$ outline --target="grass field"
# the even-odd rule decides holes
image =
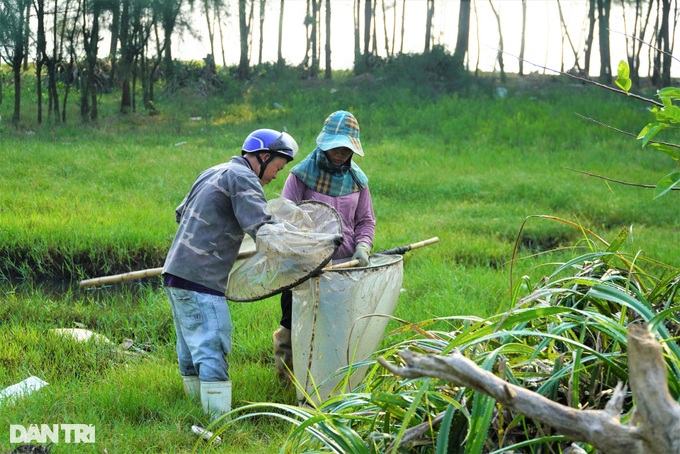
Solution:
[[[77,287],[80,279],[161,266],[175,231],[173,211],[199,172],[236,154],[249,131],[262,127],[287,130],[299,142],[302,157],[309,153],[326,115],[337,109],[348,109],[358,117],[366,156],[356,160],[368,175],[378,223],[374,251],[403,245],[437,236],[440,243],[405,254],[403,290],[394,316],[415,323],[439,317],[462,316],[490,317],[512,307],[511,284],[526,275],[536,282],[558,263],[588,250],[583,230],[545,216],[567,220],[610,241],[625,227],[633,230],[621,251],[633,255],[638,253],[679,268],[680,223],[675,192],[654,201],[651,190],[609,182],[569,170],[577,169],[623,181],[652,185],[676,166],[669,157],[644,149],[631,138],[583,119],[580,114],[636,134],[650,119],[646,106],[629,98],[558,78],[515,80],[505,85],[507,96],[498,97],[492,80],[462,94],[433,93],[426,87],[390,86],[378,79],[339,76],[335,82],[259,81],[245,88],[237,99],[203,98],[188,90],[158,101],[160,115],[133,114],[122,118],[115,113],[115,95],[102,96],[102,117],[97,125],[81,125],[74,114],[66,126],[35,125],[27,106],[20,131],[11,127],[7,92],[0,108],[0,212],[0,340],[0,389],[36,374],[51,385],[14,403],[3,404],[0,413],[0,452],[8,451],[10,424],[94,424],[97,442],[93,445],[55,445],[51,452],[190,452],[196,444],[190,425],[207,423],[198,405],[185,399],[176,369],[171,312],[157,278],[83,291]],[[231,303],[235,349],[230,357],[235,407],[251,402],[295,403],[295,390],[282,388],[274,377],[271,335],[280,317],[277,297],[248,304]],[[260,417],[232,426],[223,436],[227,447],[214,452],[278,452],[291,427],[276,419]],[[105,336],[117,345],[131,338],[134,347],[125,353],[97,343],[77,344],[55,335],[50,329],[83,327]],[[288,171],[264,189],[269,198],[278,196]],[[400,334],[383,342],[386,346],[405,335]],[[516,241],[520,248],[511,267]],[[394,320],[387,331],[400,327]]]

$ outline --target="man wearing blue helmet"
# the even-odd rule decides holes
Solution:
[[[164,287],[171,304],[177,338],[178,361],[185,392],[192,397],[200,398],[204,411],[214,419],[231,410],[231,384],[226,356],[231,350],[231,320],[225,293],[230,272],[236,260],[245,233],[255,239],[258,230],[262,225],[272,222],[270,215],[265,212],[266,202],[263,186],[272,181],[288,162],[292,161],[298,149],[296,141],[286,133],[268,129],[259,129],[251,133],[244,141],[241,156],[234,156],[227,162],[205,170],[197,177],[190,190],[175,211],[175,219],[179,226],[166,258],[163,270]]]

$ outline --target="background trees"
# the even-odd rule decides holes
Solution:
[[[252,76],[251,66],[264,64],[263,49],[277,43],[276,63],[300,67],[305,77],[318,77],[323,69],[325,78],[332,78],[332,55],[353,46],[353,70],[356,75],[389,64],[404,54],[404,42],[414,29],[421,30],[421,52],[427,54],[438,48],[452,48],[454,65],[463,70],[478,69],[481,35],[496,48],[495,66],[504,78],[508,56],[503,52],[510,42],[521,42],[520,59],[527,47],[526,32],[545,19],[527,18],[533,8],[556,5],[559,9],[563,48],[561,69],[591,75],[594,66],[601,81],[611,82],[611,49],[612,21],[623,19],[623,31],[616,30],[626,37],[626,54],[633,82],[649,75],[657,86],[670,85],[673,46],[679,5],[669,0],[626,0],[619,3],[608,0],[585,0],[581,3],[472,0],[460,0],[455,8],[442,0],[420,2],[400,0],[305,0],[304,14],[297,3],[295,12],[281,0],[189,0],[0,0],[0,55],[14,86],[14,121],[19,124],[21,76],[25,71],[36,76],[36,98],[39,124],[43,119],[43,94],[47,94],[48,116],[55,121],[66,121],[66,105],[69,89],[75,85],[79,90],[82,119],[88,121],[97,120],[97,94],[115,88],[121,91],[120,109],[123,113],[136,110],[135,89],[140,82],[145,109],[153,108],[154,83],[160,80],[171,90],[186,84],[174,53],[186,36],[203,36],[208,44],[208,55],[191,55],[196,62],[204,61],[209,73],[216,74],[216,47],[221,53],[222,66],[227,66],[224,50],[239,50],[239,59],[234,76],[245,81]],[[281,47],[289,40],[296,23],[306,30],[305,54],[299,61],[286,60]],[[580,7],[581,19],[568,21],[563,16],[576,5]],[[352,6],[351,19],[339,23],[332,20],[341,15]],[[521,22],[523,29],[505,37],[508,27]],[[454,42],[444,43],[444,33],[452,33]],[[238,17],[237,25],[229,24],[230,17]],[[574,24],[587,24],[582,32]],[[523,60],[519,72],[525,73]],[[224,38],[231,31],[233,38]]]
[[[0,3],[0,57],[11,67],[15,90],[14,103],[13,124],[18,125],[20,116],[21,90],[21,66],[28,51],[27,37],[23,34],[27,24],[26,9],[29,0],[20,0],[16,1],[8,0],[3,0]]]

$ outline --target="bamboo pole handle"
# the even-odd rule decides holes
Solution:
[[[410,245],[410,249],[413,249],[433,244],[438,242],[440,238],[436,237],[432,238],[415,243],[414,243]]]
[[[440,240],[437,236],[432,238],[415,243],[409,245],[387,250],[376,253],[378,254],[402,254],[413,249],[425,246],[436,243]],[[353,267],[359,265],[359,259],[354,259],[356,260],[352,260],[334,265],[330,265],[322,269],[322,271],[332,270]]]
[[[162,272],[162,267],[156,268],[135,271],[116,275],[104,276],[80,281],[80,287],[83,288],[121,282],[125,281],[157,276],[159,276]]]
[[[80,281],[80,287],[84,288],[109,284],[122,282],[132,280],[158,276],[162,274],[162,267],[160,268],[154,268],[114,275],[99,277]],[[439,237],[434,237],[429,239],[393,249],[378,252],[378,254],[402,254],[408,251],[435,243],[439,241]],[[333,265],[329,265],[321,270],[330,270],[354,267],[359,264],[359,260],[357,259]],[[255,253],[255,251],[249,251],[247,252],[240,252],[237,257],[240,259],[249,257]]]
[[[434,237],[432,238],[408,245],[390,249],[378,252],[378,254],[384,254],[388,255],[397,254],[403,254],[413,249],[433,244],[439,241],[439,237]]]
[[[337,269],[348,268],[353,267],[359,264],[359,259],[354,259],[356,260],[352,260],[334,265],[330,265],[324,268],[322,268],[322,271],[334,270]]]
[[[105,276],[83,280],[79,284],[81,288],[84,288],[122,282],[132,280],[158,276],[162,274],[162,267],[124,273],[115,275]],[[251,251],[238,252],[237,259],[247,258],[255,254],[256,251]]]

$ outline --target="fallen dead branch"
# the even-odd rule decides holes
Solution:
[[[636,407],[636,413],[630,424],[621,424],[620,417],[626,390],[620,382],[613,392],[610,400],[603,410],[577,410],[552,401],[536,393],[508,383],[490,372],[483,369],[456,351],[447,356],[425,355],[406,350],[398,353],[405,363],[403,367],[393,365],[382,357],[377,360],[393,374],[408,378],[427,377],[437,378],[481,392],[494,398],[505,407],[548,425],[575,441],[587,442],[605,453],[614,454],[655,454],[680,453],[680,404],[674,401],[668,390],[667,379],[667,370],[661,346],[644,326],[633,325],[629,328],[628,341],[629,380]]]

